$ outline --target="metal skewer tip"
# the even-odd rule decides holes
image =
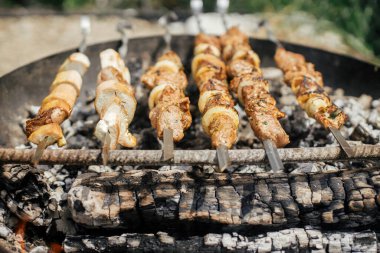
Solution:
[[[219,171],[217,172],[222,172],[230,166],[231,164],[230,158],[228,153],[228,149],[226,146],[222,145],[217,148],[217,153],[218,165]]]
[[[45,137],[38,145],[35,152],[33,157],[32,159],[32,163],[34,167],[37,167],[42,157],[43,153],[47,146],[48,141],[48,137]]]
[[[278,173],[284,170],[284,167],[279,155],[277,148],[271,140],[264,140],[263,142],[265,151],[269,161],[271,167],[274,173]]]
[[[102,150],[102,161],[104,166],[106,166],[108,164],[109,156],[110,147],[111,141],[111,137],[109,131],[107,131],[105,136],[104,138]]]
[[[174,158],[174,149],[173,134],[173,130],[171,129],[164,129],[163,136],[163,160],[166,161],[170,160]]]
[[[348,157],[353,157],[355,154],[354,150],[352,148],[345,139],[342,135],[340,131],[338,129],[331,127],[329,127],[330,132],[331,132],[343,150],[347,156]]]

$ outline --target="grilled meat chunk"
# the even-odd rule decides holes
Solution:
[[[133,119],[136,108],[136,101],[133,87],[130,84],[130,74],[128,69],[118,53],[112,49],[108,49],[100,53],[101,64],[102,68],[98,76],[98,84],[96,90],[95,108],[100,117],[100,121],[97,124],[94,135],[100,140],[103,141],[108,133],[110,137],[109,149],[116,149],[119,144],[125,147],[135,147],[137,144],[137,139],[129,131],[129,125]]]
[[[30,142],[37,144],[44,140],[49,145],[56,143],[60,146],[62,146],[66,144],[60,125],[63,121],[69,117],[79,95],[82,84],[82,76],[86,71],[90,64],[88,58],[84,54],[78,53],[72,53],[60,67],[57,75],[50,87],[50,92],[48,96],[44,98],[38,113],[34,118],[26,121],[26,134]]]
[[[177,54],[172,51],[168,51],[159,58],[156,64],[149,69],[141,78],[141,82],[147,86],[151,90],[148,103],[150,108],[150,112],[149,116],[152,126],[156,129],[158,138],[162,139],[163,135],[164,129],[169,129],[173,130],[173,140],[177,142],[183,139],[185,130],[190,127],[192,120],[190,112],[190,101],[184,94],[184,90],[186,89],[188,82],[180,59]]]
[[[289,138],[278,120],[284,117],[284,113],[280,112],[276,106],[276,102],[269,92],[269,83],[263,79],[262,72],[260,68],[260,60],[258,56],[252,49],[249,44],[248,36],[242,32],[236,27],[232,27],[220,38],[223,49],[223,56],[228,65],[227,68],[228,74],[232,79],[230,86],[231,90],[236,94],[241,104],[245,106],[245,111],[249,119],[251,127],[256,135],[261,141],[270,140],[278,147],[283,147],[289,143]]]
[[[306,112],[309,116],[315,119],[326,128],[333,127],[339,129],[344,124],[348,117],[335,105],[331,101],[329,97],[323,88],[324,83],[321,72],[316,71],[313,64],[306,62],[305,58],[302,55],[288,51],[282,48],[277,48],[275,56],[276,65],[284,72],[284,80],[288,86],[290,86],[297,98],[297,100],[300,105]]]
[[[192,64],[192,73],[195,81],[199,89],[200,93],[198,104],[199,109],[202,114],[202,125],[204,132],[210,136],[212,146],[217,148],[223,145],[230,149],[237,140],[237,132],[239,124],[238,112],[234,108],[234,103],[228,91],[226,66],[220,58],[221,54],[220,42],[216,37],[203,34],[198,34],[195,40],[194,57]]]

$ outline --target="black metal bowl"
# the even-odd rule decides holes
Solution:
[[[48,88],[57,72],[58,68],[69,54],[75,51],[71,50],[56,54],[21,67],[0,78],[0,147],[13,147],[20,144],[25,143],[25,137],[20,123],[28,116],[27,108],[32,105],[39,105],[41,101],[48,93]],[[376,66],[353,58],[313,48],[285,43],[286,48],[302,54],[310,61],[314,63],[317,69],[323,73],[326,85],[336,88],[343,88],[347,95],[359,96],[364,93],[369,94],[375,98],[380,98],[380,72]],[[127,60],[135,84],[141,74],[141,55],[146,54],[151,55],[153,60],[163,47],[163,40],[160,36],[130,39]],[[91,61],[91,66],[84,79],[80,100],[84,100],[86,92],[95,90],[97,73],[100,71],[99,52],[108,48],[118,48],[120,41],[113,41],[89,46],[86,52]],[[184,61],[188,73],[192,54],[194,36],[173,36],[172,41],[173,50],[177,52]],[[273,57],[275,50],[275,45],[267,40],[251,39],[251,43],[261,58],[263,66],[274,66]]]

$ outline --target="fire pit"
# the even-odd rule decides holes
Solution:
[[[0,125],[0,162],[2,163],[0,193],[0,245],[17,250],[23,247],[20,230],[15,229],[23,218],[27,220],[25,238],[27,251],[38,246],[41,251],[63,242],[65,252],[132,251],[220,251],[235,250],[268,252],[272,250],[336,250],[369,252],[377,249],[378,206],[380,202],[379,142],[380,130],[380,74],[375,66],[355,59],[311,48],[286,44],[288,49],[301,53],[321,71],[336,103],[351,117],[342,130],[342,134],[357,149],[353,159],[346,158],[329,133],[299,109],[290,89],[281,84],[282,75],[273,62],[275,47],[272,42],[264,40],[251,40],[254,49],[261,56],[264,74],[272,83],[272,94],[276,97],[279,106],[288,116],[281,122],[291,139],[289,146],[278,150],[287,170],[276,174],[271,173],[261,144],[254,136],[244,112],[240,107],[241,122],[238,142],[230,153],[232,165],[225,174],[213,173],[216,163],[216,152],[212,150],[208,138],[201,129],[200,114],[196,106],[199,94],[192,79],[187,91],[191,101],[192,125],[182,141],[177,144],[174,161],[162,162],[161,146],[149,121],[147,100],[148,92],[139,81],[144,66],[156,61],[165,44],[161,37],[131,39],[129,44],[128,62],[138,103],[136,114],[130,129],[138,138],[138,146],[133,150],[110,151],[109,166],[101,166],[100,143],[93,137],[94,127],[99,119],[93,105],[99,62],[99,52],[108,48],[118,48],[118,41],[90,46],[86,52],[92,64],[85,77],[80,98],[70,118],[62,125],[68,144],[65,150],[50,149],[45,152],[37,169],[27,165],[8,165],[18,163],[27,164],[31,159],[32,147],[26,140],[23,132],[25,119],[36,113],[37,106],[45,95],[58,67],[71,52],[64,52],[30,64],[0,78],[0,107],[2,111]],[[193,44],[193,36],[173,36],[172,46],[184,62],[186,71],[190,73]]]

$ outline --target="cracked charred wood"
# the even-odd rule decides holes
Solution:
[[[378,205],[380,205],[380,171],[375,168],[354,172],[348,172],[294,176],[285,174],[268,176],[244,174],[214,174],[207,178],[197,176],[181,171],[157,171],[151,170],[141,171],[130,171],[126,173],[83,174],[76,179],[68,195],[68,203],[74,222],[92,228],[112,228],[121,227],[130,229],[143,228],[148,231],[174,228],[193,229],[203,225],[202,230],[213,231],[223,228],[223,231],[251,230],[256,227],[270,229],[292,227],[299,225],[319,225],[325,228],[350,228],[374,225],[380,217]]]
[[[38,173],[33,173],[33,168],[27,165],[5,165],[0,168],[0,197],[1,199],[13,214],[24,220],[32,223],[37,226],[47,226],[51,221],[46,208],[49,204],[49,199],[50,195],[48,191],[48,186],[43,177]]]
[[[375,232],[371,231],[357,232],[322,232],[316,229],[292,228],[250,237],[243,236],[237,233],[209,234],[202,236],[195,236],[177,239],[163,232],[159,232],[155,234],[144,234],[128,233],[117,236],[104,237],[84,236],[67,236],[64,242],[64,249],[66,253],[79,252],[193,252],[230,252],[234,251],[243,252],[262,252],[262,253],[275,251],[282,252],[354,252],[377,252],[378,246],[378,240]]]

